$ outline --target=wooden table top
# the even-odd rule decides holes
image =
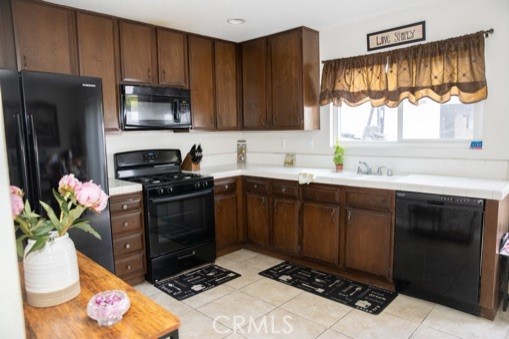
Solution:
[[[179,328],[180,324],[180,319],[87,257],[78,252],[78,261],[80,276],[81,293],[75,298],[65,303],[56,306],[44,308],[36,308],[26,304],[26,296],[23,290],[25,322],[27,338],[158,338]],[[126,292],[130,299],[131,305],[122,320],[111,326],[99,326],[96,321],[88,317],[86,310],[89,299],[94,295],[102,291],[116,289]],[[24,282],[22,282],[23,289],[24,291]]]

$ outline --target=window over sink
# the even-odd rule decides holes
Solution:
[[[463,142],[481,138],[482,128],[483,102],[472,104],[462,104],[457,97],[453,97],[447,103],[439,104],[428,98],[422,98],[415,106],[406,100],[402,101],[398,107],[392,108],[386,106],[372,107],[370,102],[354,107],[343,104],[340,108],[329,104],[330,114],[331,146],[337,138],[347,142],[375,142],[379,143],[388,142]]]

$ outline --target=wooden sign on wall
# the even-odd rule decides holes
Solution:
[[[415,23],[377,32],[367,34],[367,49],[370,51],[393,46],[411,43],[425,40],[425,21]]]

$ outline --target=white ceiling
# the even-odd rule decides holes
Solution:
[[[354,21],[367,19],[389,13],[393,11],[416,6],[425,3],[429,3],[436,0],[279,0],[45,0],[50,2],[107,14],[120,17],[223,39],[238,42],[274,33],[299,26],[306,26],[317,30],[336,25],[345,25]],[[225,22],[229,18],[243,18],[247,22],[242,25],[232,25]]]

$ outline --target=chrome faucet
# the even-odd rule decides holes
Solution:
[[[359,164],[357,170],[357,174],[365,174],[370,175],[372,172],[371,168],[369,166],[366,162],[362,161],[359,161]],[[363,169],[362,167],[364,167],[364,171]]]
[[[382,174],[383,176],[382,170],[384,169],[388,170],[387,169],[385,166],[382,166],[378,167],[376,174],[377,175],[381,176]]]

